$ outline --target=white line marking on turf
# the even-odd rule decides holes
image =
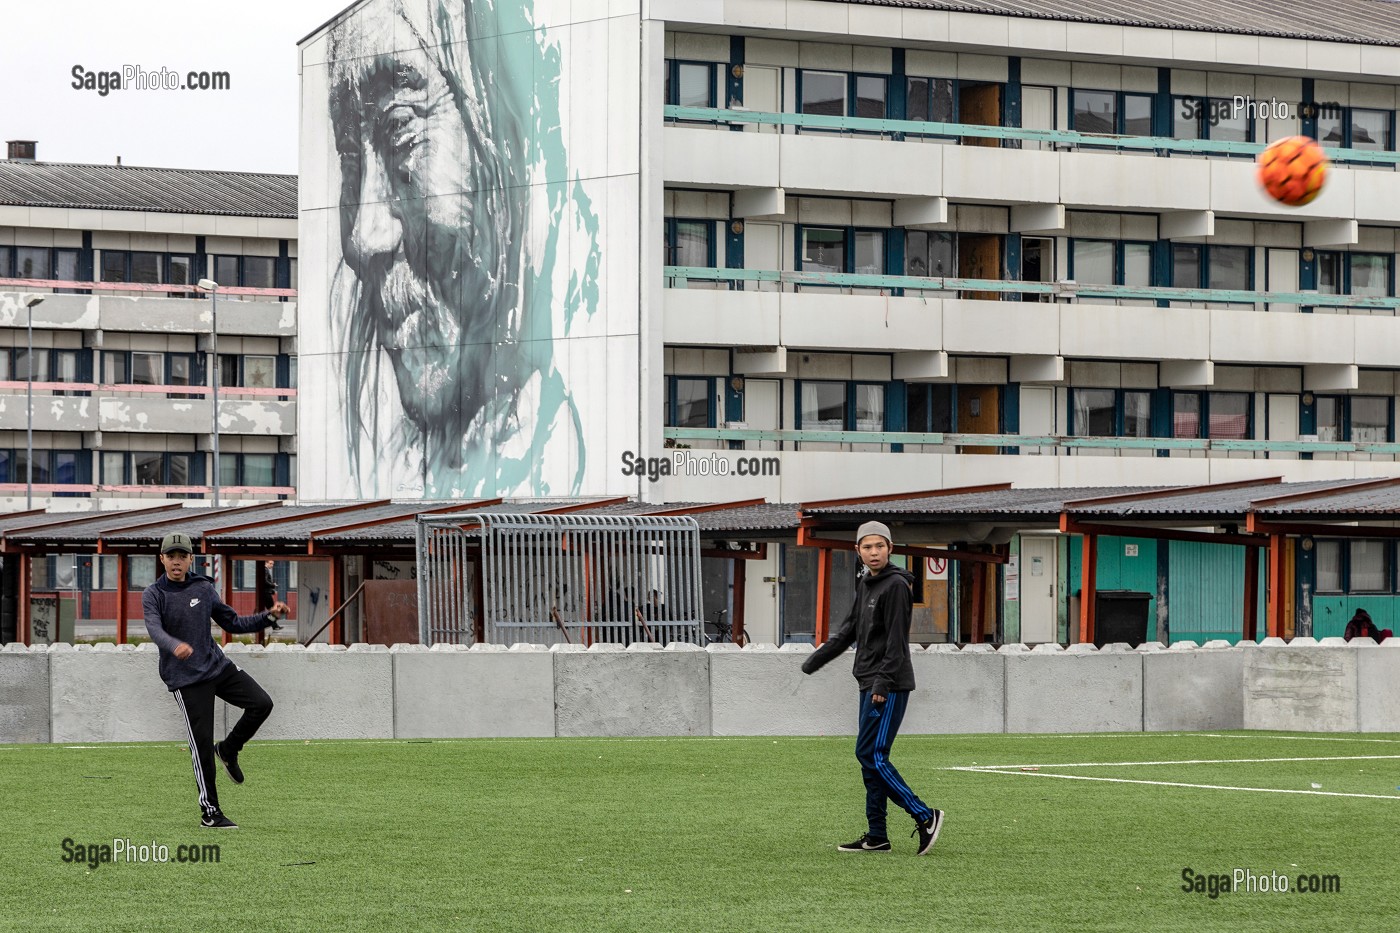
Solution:
[[[1030,772],[1001,770],[986,768],[973,768],[968,770],[1017,776],[1040,777],[1076,780],[1137,784],[1185,788],[1310,795],[1359,798],[1400,800],[1400,796],[1394,795],[1330,792],[1315,790],[1260,788],[1169,782],[1076,775],[1062,775],[1043,772]]]
[[[1341,742],[1400,744],[1400,739],[1368,738],[1334,737],[1291,735],[1255,734],[1239,735],[1200,733],[1195,733],[1201,737],[1206,737],[1228,739],[1252,739]]]
[[[1367,755],[1359,756],[1286,757],[1274,758],[1174,760],[1168,761],[1100,762],[1014,764],[961,766],[944,768],[939,770],[983,771],[1026,768],[1124,767],[1135,766],[1183,765],[1206,764],[1335,761],[1377,760],[1400,759],[1400,755]]]

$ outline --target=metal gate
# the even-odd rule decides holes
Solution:
[[[637,516],[554,514],[461,513],[417,517],[419,624],[422,643],[472,644],[478,637],[490,644],[629,643],[634,641],[702,643],[699,525],[689,516]]]

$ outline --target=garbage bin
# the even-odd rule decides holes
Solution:
[[[1126,643],[1135,648],[1147,640],[1148,607],[1153,594],[1145,592],[1126,590],[1101,590],[1096,592],[1094,644],[1098,647],[1113,643]]]

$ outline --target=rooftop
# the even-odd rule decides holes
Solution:
[[[0,205],[10,206],[197,214],[292,219],[297,218],[297,176],[268,174],[8,160],[0,160]]]

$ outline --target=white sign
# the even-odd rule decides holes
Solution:
[[[1005,566],[1004,589],[1006,602],[1019,602],[1019,555],[1012,555]]]
[[[1135,557],[1139,556],[1139,545],[1135,544],[1125,544],[1124,553],[1125,557]]]
[[[937,558],[929,557],[925,559],[925,580],[948,580],[948,562],[946,558]]]

